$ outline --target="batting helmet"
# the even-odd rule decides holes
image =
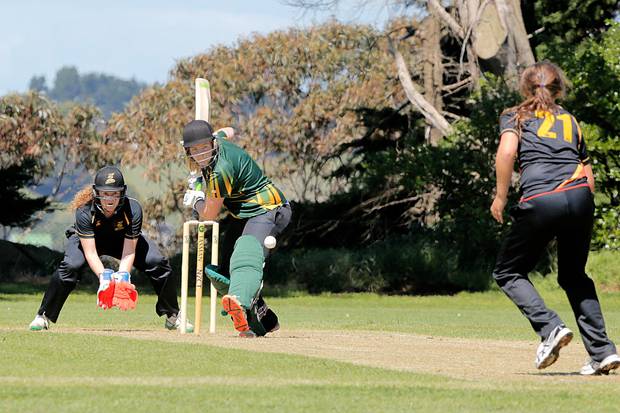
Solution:
[[[186,149],[199,144],[212,142],[214,138],[213,135],[213,130],[210,124],[203,120],[193,120],[187,124],[184,128],[183,133],[183,145]]]

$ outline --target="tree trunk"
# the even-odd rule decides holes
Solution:
[[[433,105],[437,112],[442,113],[444,104],[441,93],[443,88],[443,76],[442,53],[440,45],[441,37],[441,28],[437,17],[431,14],[421,23],[420,32],[421,47],[423,58],[423,76],[424,98]],[[442,136],[441,132],[430,123],[427,125],[427,142],[434,146],[438,144]]]
[[[535,63],[534,57],[525,28],[522,16],[521,7],[518,0],[495,0],[500,20],[508,35],[507,64],[505,70],[506,78],[514,82],[517,81],[516,76],[522,69]]]

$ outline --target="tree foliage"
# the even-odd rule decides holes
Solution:
[[[205,77],[210,80],[212,91],[212,123],[217,127],[232,125],[237,131],[236,142],[258,159],[268,174],[287,187],[298,201],[318,200],[335,191],[324,178],[335,166],[328,161],[340,144],[346,143],[364,132],[357,121],[356,108],[363,107],[392,106],[404,99],[396,81],[391,74],[390,61],[382,51],[382,41],[377,31],[366,26],[349,26],[334,22],[306,30],[293,29],[243,39],[232,47],[221,46],[187,60],[181,61],[173,71],[171,81],[163,87],[150,88],[133,100],[125,112],[112,118],[107,133],[113,143],[124,149],[130,146],[136,150],[125,153],[124,162],[145,165],[150,179],[161,179],[160,167],[172,163],[178,168],[182,153],[179,142],[183,125],[193,117],[193,78]]]
[[[22,191],[23,186],[33,184],[56,173],[54,187],[58,188],[66,171],[77,164],[95,169],[102,161],[99,149],[105,143],[97,132],[95,122],[98,116],[98,110],[91,106],[71,106],[66,114],[44,96],[34,92],[23,95],[11,95],[0,98],[0,168],[5,179],[11,178],[12,182],[6,182],[0,203],[5,207],[11,206],[13,213],[6,213],[4,217],[11,217],[1,223],[6,226],[15,225],[20,226],[29,223],[32,213],[37,210],[47,208],[54,194],[47,194],[43,197],[26,198]],[[23,214],[18,211],[23,208]]]
[[[46,196],[38,197],[31,197],[25,193],[24,188],[30,185],[34,182],[33,176],[36,165],[33,159],[29,158],[19,165],[15,164],[7,167],[0,168],[0,186],[2,190],[0,197],[0,224],[4,227],[16,226],[19,227],[24,226],[30,223],[35,213],[48,208],[50,203]]]
[[[620,248],[620,218],[617,211],[620,206],[620,25],[616,22],[611,24],[606,32],[598,38],[589,38],[583,41],[576,50],[566,56],[566,69],[573,82],[572,98],[568,104],[577,117],[584,122],[584,134],[593,163],[597,184],[597,191],[602,195],[597,197],[597,224],[595,228],[594,244],[598,247]]]
[[[620,8],[620,2],[616,0],[574,0],[566,1],[545,0],[523,1],[524,21],[529,32],[541,31],[531,40],[539,58],[550,58],[561,63],[567,53],[571,53],[577,45],[591,37],[596,37],[607,28],[606,22],[616,14]]]

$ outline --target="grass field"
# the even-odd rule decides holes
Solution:
[[[93,294],[82,290],[71,295],[58,322],[49,332],[35,333],[26,330],[40,303],[41,293],[18,294],[9,286],[0,286],[0,412],[87,412],[112,411],[147,412],[239,411],[262,412],[501,411],[619,411],[620,373],[604,377],[581,377],[576,374],[586,356],[578,337],[563,352],[559,361],[548,370],[538,371],[533,366],[536,339],[526,321],[499,291],[451,296],[408,297],[365,295],[333,295],[269,298],[269,303],[280,315],[282,330],[270,338],[247,340],[235,338],[228,320],[218,316],[217,335],[183,336],[163,330],[163,321],[154,315],[155,296],[142,294],[136,312],[98,311]],[[601,299],[611,337],[620,342],[620,293],[602,293]],[[562,292],[543,283],[542,290],[547,303],[559,312],[571,329],[578,331]]]

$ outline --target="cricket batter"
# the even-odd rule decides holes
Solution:
[[[75,224],[65,233],[68,238],[64,258],[53,275],[36,316],[29,326],[30,330],[37,331],[49,328],[50,321],[55,323],[66,300],[79,280],[78,270],[86,263],[98,277],[100,283],[97,295],[97,306],[106,309],[117,307],[123,310],[134,309],[139,295],[131,282],[130,273],[133,266],[147,274],[158,296],[156,312],[159,316],[166,315],[165,327],[171,330],[176,329],[180,326],[180,321],[176,285],[168,260],[163,256],[153,242],[141,234],[142,218],[142,210],[140,204],[134,199],[126,196],[127,187],[121,172],[116,166],[105,166],[96,173],[93,186],[85,188],[76,195],[72,203],[75,213]],[[118,271],[105,268],[100,258],[103,254],[120,260]],[[188,325],[188,329],[193,331],[193,326]]]
[[[520,78],[520,91],[524,99],[518,106],[505,110],[500,119],[500,142],[496,157],[497,193],[490,209],[493,218],[502,224],[515,157],[519,160],[521,196],[520,203],[510,209],[513,224],[500,249],[493,273],[494,279],[527,319],[542,341],[538,348],[535,362],[538,369],[546,368],[558,359],[560,349],[571,341],[573,333],[555,312],[548,308],[528,277],[546,246],[553,239],[557,239],[558,257],[558,283],[564,289],[572,308],[585,347],[590,357],[581,370],[582,375],[606,374],[620,366],[620,360],[613,342],[609,339],[594,284],[585,272],[593,224],[594,202],[594,177],[583,137],[578,123],[572,115],[556,103],[557,99],[564,97],[566,86],[565,76],[557,66],[544,60],[525,69]]]
[[[262,286],[264,260],[268,256],[273,238],[277,238],[289,223],[291,216],[291,208],[282,192],[265,176],[256,163],[245,151],[228,140],[235,134],[232,128],[221,129],[214,133],[210,124],[203,120],[194,120],[185,126],[183,134],[183,145],[194,170],[201,170],[204,183],[204,192],[196,189],[193,179],[184,197],[184,204],[193,208],[203,220],[215,220],[224,205],[235,221],[226,228],[221,248],[221,263],[217,269],[207,265],[205,272],[223,297],[222,302],[223,308],[231,317],[235,328],[242,337],[262,336],[279,328],[278,319],[274,312],[268,308],[260,294]]]

